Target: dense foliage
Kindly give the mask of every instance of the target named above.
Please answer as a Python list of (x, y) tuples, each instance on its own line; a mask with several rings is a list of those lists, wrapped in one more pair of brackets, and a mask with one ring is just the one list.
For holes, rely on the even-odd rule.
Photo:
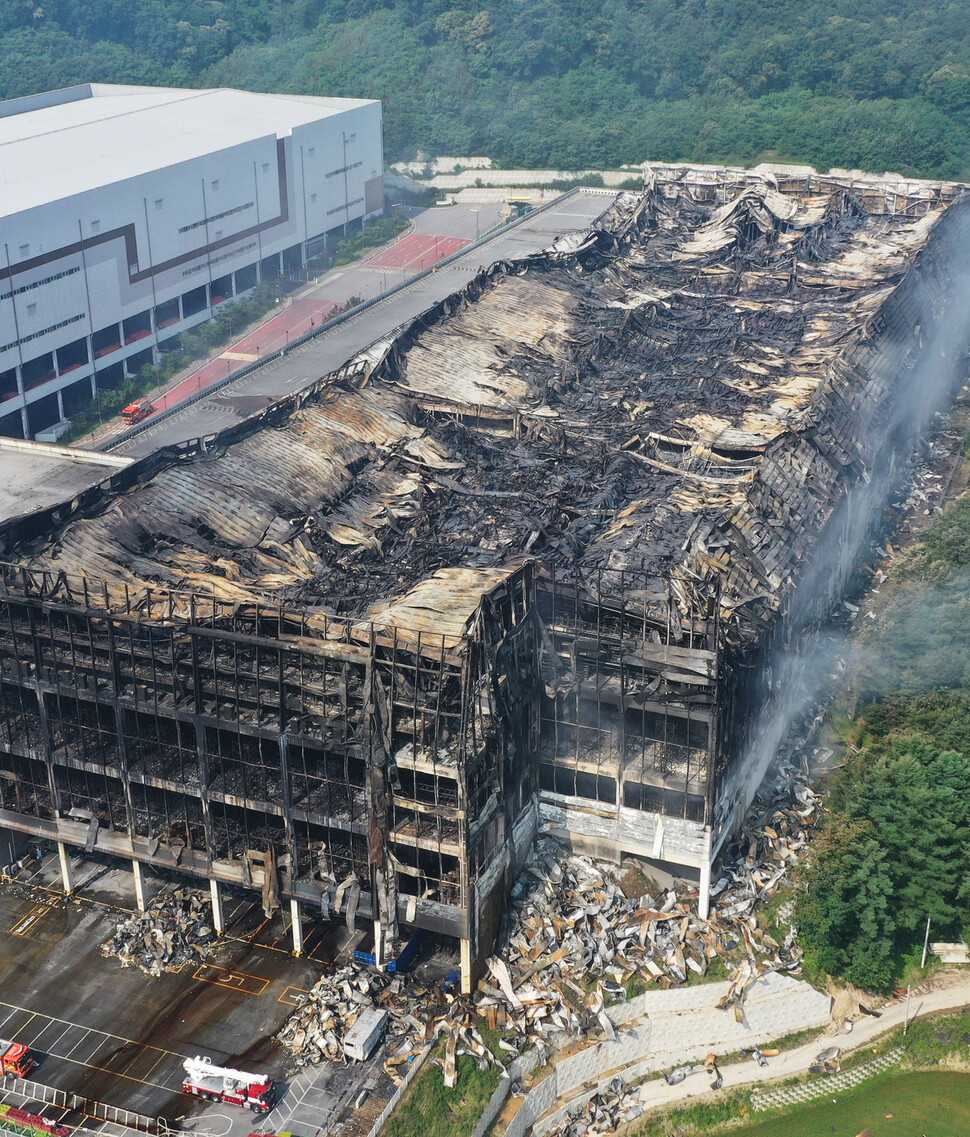
[(646, 159), (750, 162), (764, 157), (946, 176), (970, 174), (970, 16), (965, 4), (916, 0), (811, 0), (416, 0), (46, 0), (7, 0), (0, 8), (0, 93), (6, 97), (87, 80), (237, 86), (254, 89), (381, 98), (385, 103), (387, 156), (484, 153), (511, 165), (606, 166)]
[(862, 987), (884, 990), (898, 980), (903, 954), (920, 940), (927, 915), (938, 939), (958, 938), (970, 926), (970, 621), (970, 495), (964, 495), (940, 516), (898, 562), (881, 603), (878, 621), (860, 635), (858, 681), (869, 698), (848, 733), (852, 754), (830, 783), (829, 813), (806, 876), (808, 892), (800, 901), (798, 920), (804, 938), (821, 969), (844, 976)]

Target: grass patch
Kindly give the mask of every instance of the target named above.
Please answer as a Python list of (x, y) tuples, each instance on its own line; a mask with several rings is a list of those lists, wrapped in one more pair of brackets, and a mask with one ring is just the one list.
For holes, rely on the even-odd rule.
[(635, 998), (648, 992), (655, 989), (654, 987), (643, 980), (639, 974), (634, 974), (627, 982), (625, 987), (628, 1000)]
[[(417, 1076), (383, 1130), (384, 1137), (463, 1137), (472, 1133), (501, 1078), (500, 1070), (493, 1065), (482, 1072), (471, 1055), (458, 1058), (458, 1079), (455, 1088), (445, 1088), (442, 1068), (432, 1060), (444, 1056), (444, 1043), (439, 1041), (427, 1063)], [(494, 1053), (498, 1053), (499, 1032), (481, 1031), (484, 1041)]]
[(694, 986), (724, 981), (730, 978), (731, 970), (729, 962), (722, 956), (718, 955), (709, 961), (708, 968), (703, 976), (699, 975), (691, 969), (688, 969), (688, 986)]
[(901, 1029), (894, 1034), (894, 1043), (905, 1047), (908, 1059), (914, 1065), (926, 1067), (937, 1065), (945, 1059), (970, 1062), (970, 1010), (959, 1013), (916, 1020), (910, 1024), (907, 1034), (903, 1038)]
[(687, 1130), (694, 1132), (706, 1132), (730, 1122), (735, 1123), (750, 1110), (750, 1094), (748, 1090), (737, 1089), (727, 1091), (710, 1101), (702, 1102), (692, 1102), (684, 1106), (666, 1110), (650, 1117), (645, 1124), (635, 1131), (635, 1137), (665, 1137), (672, 1132)]
[(331, 265), (342, 266), (352, 263), (367, 253), (385, 244), (409, 226), (409, 220), (396, 212), (393, 216), (378, 218), (364, 223), (360, 231), (347, 236), (337, 244), (331, 258), (323, 257), (312, 258), (308, 263), (313, 270), (324, 271)]
[(775, 1048), (781, 1051), (787, 1051), (798, 1047), (823, 1035), (827, 1029), (827, 1026), (820, 1026), (791, 1033), (765, 1045), (765, 1049)]
[[(909, 1137), (932, 1133), (932, 1137), (965, 1137), (970, 1131), (970, 1075), (952, 1072), (887, 1073), (865, 1081), (853, 1091), (837, 1093), (834, 1102), (830, 1099), (801, 1107), (796, 1112), (744, 1126), (745, 1137), (826, 1137), (833, 1133), (851, 1137), (869, 1128), (873, 1137)], [(721, 1133), (736, 1132), (736, 1127), (719, 1129)]]
[[(869, 1047), (845, 1055), (841, 1069), (848, 1070), (899, 1046), (905, 1049), (908, 1069), (892, 1068), (868, 1079), (852, 1090), (836, 1091), (815, 1103), (787, 1107), (764, 1114), (750, 1114), (751, 1088), (738, 1089), (704, 1102), (692, 1102), (681, 1107), (656, 1110), (635, 1132), (635, 1137), (666, 1137), (673, 1132), (683, 1135), (740, 1133), (747, 1137), (827, 1137), (831, 1133), (852, 1137), (869, 1127), (873, 1137), (918, 1137), (932, 1132), (933, 1137), (966, 1137), (970, 1132), (970, 1074), (934, 1069), (945, 1062), (970, 1063), (970, 1010), (914, 1020), (904, 1038), (901, 1026)], [(809, 1040), (817, 1031), (809, 1030), (786, 1036), (772, 1044), (784, 1051)], [(774, 1089), (808, 1080), (803, 1076), (771, 1084)], [(733, 1056), (724, 1056), (722, 1066)]]

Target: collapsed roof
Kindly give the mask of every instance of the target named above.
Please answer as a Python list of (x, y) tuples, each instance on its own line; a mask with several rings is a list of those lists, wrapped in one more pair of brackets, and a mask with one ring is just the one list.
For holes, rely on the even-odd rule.
[(620, 574), (642, 578), (640, 600), (678, 619), (696, 610), (703, 585), (718, 580), (727, 636), (739, 643), (755, 640), (784, 602), (859, 457), (865, 412), (856, 363), (881, 308), (926, 242), (945, 204), (930, 201), (918, 216), (870, 214), (844, 186), (792, 197), (755, 182), (722, 205), (702, 203), (674, 184), (656, 185), (641, 196), (625, 195), (592, 232), (521, 261), (494, 265), (435, 308), (302, 396), (285, 400), (131, 488), (100, 503), (93, 516), (75, 516), (28, 559), (32, 566), (128, 585), (210, 593), (229, 603), (265, 602), (406, 626), (448, 614), (451, 642), (504, 566), (530, 555), (588, 588), (608, 592)]

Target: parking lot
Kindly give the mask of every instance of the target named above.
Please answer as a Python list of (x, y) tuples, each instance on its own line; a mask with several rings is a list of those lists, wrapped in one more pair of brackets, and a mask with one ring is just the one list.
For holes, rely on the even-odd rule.
[[(283, 1099), (261, 1127), (313, 1135), (331, 1111), (368, 1073), (367, 1066), (314, 1067), (300, 1072), (273, 1037), (305, 991), (330, 967), (347, 932), (339, 924), (307, 925), (306, 952), (301, 959), (292, 957), (288, 920), (265, 918), (260, 907), (244, 895), (227, 898), (226, 933), (208, 959), (153, 978), (101, 953), (101, 947), (135, 905), (131, 873), (109, 862), (86, 861), (75, 866), (79, 895), (65, 897), (56, 885), (56, 865), (49, 860), (0, 888), (0, 1037), (22, 1041), (39, 1052), (41, 1061), (30, 1077), (37, 1082), (153, 1117), (193, 1117), (212, 1137), (251, 1132), (255, 1121), (248, 1111), (201, 1103), (180, 1093), (184, 1058), (200, 1054), (234, 1067), (265, 1073), (283, 1085)], [(164, 882), (150, 877), (150, 890)]]

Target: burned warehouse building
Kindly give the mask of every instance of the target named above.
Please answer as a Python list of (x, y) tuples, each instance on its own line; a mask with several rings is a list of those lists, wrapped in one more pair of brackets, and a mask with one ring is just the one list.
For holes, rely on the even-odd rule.
[(316, 383), (217, 435), (165, 449), (118, 470), (74, 498), (5, 524), (0, 608), (0, 827), (213, 882), (277, 894), (301, 918), (372, 920), (377, 961), (392, 957), (410, 928), (460, 940), (463, 983), (469, 989), (493, 945), (509, 887), (540, 827), (554, 827), (579, 851), (617, 860), (629, 854), (695, 878), (706, 915), (713, 862), (742, 817), (770, 761), (800, 635), (837, 602), (921, 434), (964, 379), (970, 328), (966, 203), (956, 186), (655, 168), (642, 195), (624, 194), (589, 232), (558, 240), (545, 252), (484, 269), (446, 300)]

